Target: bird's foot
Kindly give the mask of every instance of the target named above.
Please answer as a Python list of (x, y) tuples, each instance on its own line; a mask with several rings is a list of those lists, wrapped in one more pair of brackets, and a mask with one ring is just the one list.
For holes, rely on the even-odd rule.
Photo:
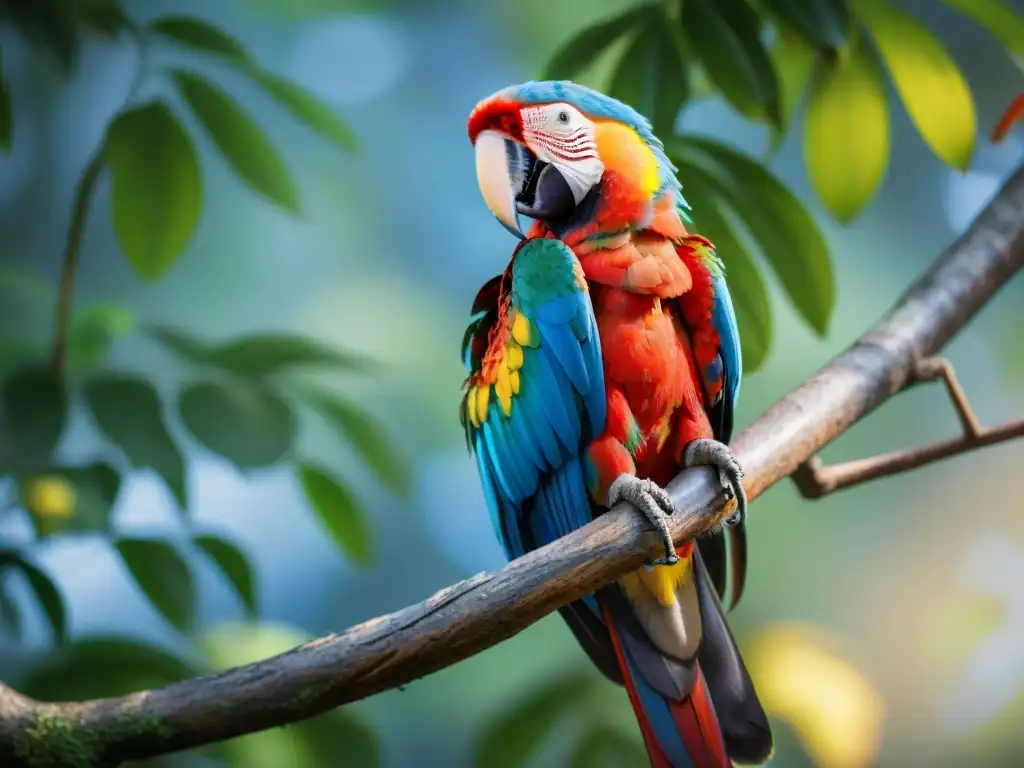
[(670, 497), (664, 489), (651, 480), (639, 478), (630, 474), (621, 474), (611, 485), (608, 492), (608, 506), (612, 507), (620, 501), (627, 501), (641, 511), (652, 525), (657, 529), (665, 548), (665, 557), (655, 559), (649, 562), (648, 566), (665, 565), (673, 565), (679, 561), (666, 518), (675, 511)]
[(747, 499), (742, 480), (743, 471), (727, 444), (711, 439), (696, 439), (688, 444), (683, 454), (683, 463), (687, 468), (697, 466), (710, 466), (717, 469), (720, 483), (736, 501), (736, 511), (725, 520), (725, 524), (733, 526), (743, 523), (746, 517)]

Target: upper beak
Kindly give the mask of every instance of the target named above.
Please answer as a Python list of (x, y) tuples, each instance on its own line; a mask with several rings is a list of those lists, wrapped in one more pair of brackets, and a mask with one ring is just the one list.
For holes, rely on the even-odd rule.
[(480, 189), (485, 202), (492, 213), (508, 230), (521, 239), (525, 239), (516, 208), (516, 197), (521, 181), (514, 183), (510, 167), (510, 145), (515, 146), (514, 142), (495, 130), (484, 130), (476, 138), (475, 144), (477, 177)]

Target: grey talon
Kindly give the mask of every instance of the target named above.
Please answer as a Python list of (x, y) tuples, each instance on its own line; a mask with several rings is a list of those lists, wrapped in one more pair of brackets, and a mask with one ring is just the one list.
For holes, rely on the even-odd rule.
[(649, 567), (660, 565), (672, 565), (679, 561), (666, 518), (674, 512), (674, 507), (668, 494), (665, 490), (649, 479), (642, 479), (630, 474), (622, 474), (610, 485), (608, 493), (608, 506), (612, 507), (620, 501), (626, 501), (640, 510), (651, 524), (657, 529), (665, 548), (665, 557), (652, 560), (648, 563)]
[(726, 525), (734, 526), (743, 523), (746, 517), (747, 499), (742, 480), (744, 472), (727, 445), (711, 439), (698, 439), (689, 443), (683, 453), (683, 463), (687, 468), (697, 466), (709, 466), (717, 468), (720, 484), (736, 501), (736, 511), (724, 521)]

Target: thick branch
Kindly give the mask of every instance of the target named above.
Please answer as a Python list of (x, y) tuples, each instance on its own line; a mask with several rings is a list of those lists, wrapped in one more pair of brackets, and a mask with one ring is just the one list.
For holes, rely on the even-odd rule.
[[(622, 504), (585, 527), (494, 572), (483, 573), (442, 590), (424, 602), (315, 641), (268, 660), (210, 676), (113, 699), (48, 705), (0, 695), (0, 765), (18, 765), (17, 756), (31, 745), (39, 749), (27, 729), (42, 723), (65, 728), (63, 759), (72, 743), (79, 749), (79, 765), (95, 765), (180, 750), (295, 721), (408, 682), (469, 657), (513, 635), (550, 612), (640, 566), (651, 541), (639, 516)], [(918, 362), (941, 348), (1024, 264), (1024, 171), (1015, 173), (969, 229), (881, 322), (835, 360), (773, 406), (734, 441), (734, 448), (745, 469), (748, 495), (752, 498), (794, 471), (847, 428), (908, 384)], [(726, 501), (709, 469), (684, 471), (668, 488), (679, 510), (672, 520), (673, 533), (680, 540), (703, 533), (722, 519)]]

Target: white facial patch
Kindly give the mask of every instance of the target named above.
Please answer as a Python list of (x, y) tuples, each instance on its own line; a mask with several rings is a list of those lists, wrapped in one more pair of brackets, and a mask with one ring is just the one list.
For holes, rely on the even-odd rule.
[(568, 102), (522, 108), (523, 137), (526, 144), (539, 160), (556, 166), (570, 186), (576, 203), (580, 203), (593, 186), (599, 182), (604, 172), (604, 167), (597, 150), (595, 124)]

